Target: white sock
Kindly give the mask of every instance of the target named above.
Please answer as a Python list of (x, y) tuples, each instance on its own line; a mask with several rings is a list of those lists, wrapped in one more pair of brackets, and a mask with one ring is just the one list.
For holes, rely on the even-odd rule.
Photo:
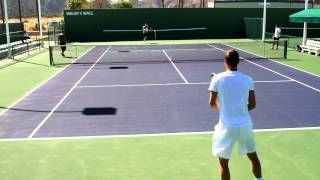
[(260, 178), (256, 178), (256, 180), (263, 180), (263, 178), (261, 176)]

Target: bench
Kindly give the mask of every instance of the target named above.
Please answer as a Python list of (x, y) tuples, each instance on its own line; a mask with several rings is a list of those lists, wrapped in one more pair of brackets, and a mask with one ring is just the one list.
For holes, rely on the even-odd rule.
[(306, 45), (301, 45), (301, 53), (306, 52), (308, 52), (308, 54), (314, 53), (316, 57), (317, 56), (320, 54), (320, 41), (311, 40), (307, 40)]

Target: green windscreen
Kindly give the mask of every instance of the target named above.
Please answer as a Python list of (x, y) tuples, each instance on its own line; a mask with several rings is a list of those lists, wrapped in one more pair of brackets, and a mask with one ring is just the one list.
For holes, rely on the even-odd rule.
[(245, 32), (246, 30), (246, 37), (252, 39), (261, 39), (262, 33), (262, 18), (244, 18)]

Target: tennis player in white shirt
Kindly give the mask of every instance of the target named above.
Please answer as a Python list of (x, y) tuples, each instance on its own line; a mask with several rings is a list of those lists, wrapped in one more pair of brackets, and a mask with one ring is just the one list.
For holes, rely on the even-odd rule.
[(272, 48), (273, 50), (276, 43), (276, 48), (278, 51), (279, 42), (281, 34), (281, 29), (277, 23), (275, 26), (275, 31), (273, 37), (273, 43)]
[(237, 51), (233, 50), (229, 50), (224, 53), (224, 63), (226, 71), (213, 76), (209, 89), (210, 93), (209, 100), (210, 107), (215, 108), (219, 113), (219, 123), (215, 126), (215, 130), (213, 138), (213, 145), (212, 150), (213, 154), (219, 158), (219, 172), (222, 180), (230, 180), (230, 173), (228, 165), (232, 149), (236, 142), (240, 145), (238, 151), (240, 155), (247, 155), (251, 163), (253, 173), (257, 180), (262, 180), (261, 164), (257, 155), (253, 131), (251, 118), (248, 111), (254, 109), (256, 105), (253, 80), (249, 76), (237, 71), (237, 66), (240, 60)]

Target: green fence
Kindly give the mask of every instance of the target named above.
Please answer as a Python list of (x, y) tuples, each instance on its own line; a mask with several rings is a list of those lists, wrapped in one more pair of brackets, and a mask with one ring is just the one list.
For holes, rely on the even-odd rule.
[(61, 33), (63, 29), (64, 31), (64, 22), (48, 22), (47, 27), (48, 25), (48, 39), (47, 39), (49, 43), (49, 44), (53, 45), (51, 44), (57, 45), (58, 43), (58, 37), (60, 33)]
[[(263, 0), (257, 1), (259, 0), (253, 1), (255, 0), (232, 0), (228, 1), (222, 0), (215, 0), (214, 3), (214, 7), (217, 8), (258, 8), (263, 6)], [(303, 1), (285, 1), (281, 2), (281, 0), (274, 0), (272, 1), (267, 1), (267, 7), (270, 8), (304, 8), (305, 6), (305, 2)], [(313, 8), (314, 4), (314, 3), (309, 1), (309, 8)]]
[[(244, 18), (261, 18), (263, 13), (261, 8), (187, 8), (183, 9), (179, 8), (162, 8), (146, 9), (109, 9), (67, 10), (64, 14), (66, 35), (69, 41), (77, 41), (79, 42), (92, 41), (138, 40), (142, 40), (142, 32), (138, 31), (124, 32), (112, 32), (103, 30), (140, 30), (145, 22), (148, 22), (151, 27), (155, 29), (198, 28), (208, 28), (204, 31), (198, 32), (185, 32), (181, 31), (161, 33), (157, 33), (157, 39), (199, 39), (222, 38), (245, 38), (246, 34)], [(274, 24), (279, 24), (282, 26), (301, 26), (301, 24), (291, 23), (288, 22), (288, 16), (302, 9), (274, 9), (270, 8), (268, 11), (267, 32), (274, 32)]]
[(244, 18), (245, 32), (246, 30), (246, 37), (252, 39), (257, 39), (261, 38), (262, 34), (262, 23), (263, 19), (261, 18)]
[[(10, 41), (13, 42), (17, 41), (21, 41), (23, 36), (23, 31), (24, 27), (23, 23), (9, 23), (10, 37)], [(6, 25), (4, 23), (0, 23), (0, 44), (5, 44), (7, 43), (6, 36)]]

